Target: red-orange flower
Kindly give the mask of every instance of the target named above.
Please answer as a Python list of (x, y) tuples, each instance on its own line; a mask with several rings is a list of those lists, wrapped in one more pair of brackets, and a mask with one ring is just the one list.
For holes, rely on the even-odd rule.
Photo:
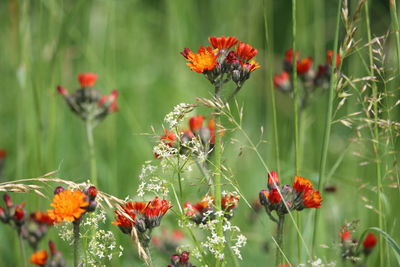
[(377, 239), (374, 234), (370, 233), (368, 233), (362, 244), (364, 249), (370, 251), (374, 248), (377, 243)]
[(282, 72), (281, 74), (277, 75), (275, 75), (273, 79), (274, 85), (277, 88), (279, 88), (285, 91), (289, 90), (291, 86), (290, 80), (290, 76), (288, 72)]
[(306, 190), (303, 195), (303, 203), (305, 207), (310, 208), (319, 208), (321, 207), (322, 199), (318, 190), (314, 191), (311, 187), (311, 189)]
[(275, 172), (277, 171), (272, 171), (268, 173), (268, 188), (272, 189), (278, 187), (280, 185), (280, 181), (277, 173)]
[[(328, 50), (327, 52), (326, 59), (326, 64), (331, 65), (332, 63), (332, 59), (334, 54), (332, 50)], [(341, 58), (339, 53), (337, 53), (336, 56), (336, 67), (338, 67), (339, 66), (341, 62)]]
[(293, 188), (299, 193), (304, 192), (312, 188), (312, 184), (310, 180), (299, 176), (296, 176), (293, 184)]
[(88, 87), (92, 87), (95, 83), (97, 79), (97, 74), (91, 73), (80, 73), (82, 74), (78, 74), (78, 79), (80, 84), (82, 88)]
[(255, 56), (257, 55), (258, 51), (258, 50), (254, 48), (250, 45), (243, 42), (240, 42), (237, 47), (236, 49), (236, 53), (242, 60), (246, 60), (246, 61), (250, 60)]
[(281, 196), (277, 188), (272, 188), (274, 189), (270, 190), (268, 197), (268, 201), (273, 204), (276, 204), (281, 202)]
[(194, 116), (189, 119), (189, 124), (191, 131), (197, 131), (201, 129), (203, 125), (203, 123), (204, 117), (201, 115), (197, 115), (199, 116)]
[(342, 241), (344, 242), (350, 240), (351, 240), (351, 235), (350, 231), (345, 231), (341, 233), (340, 236)]
[(127, 204), (126, 202), (126, 207), (120, 205), (121, 210), (115, 210), (115, 222), (112, 222), (113, 225), (116, 225), (122, 228), (126, 228), (128, 232), (129, 233), (131, 229), (135, 224), (135, 219), (136, 215), (135, 214), (132, 210), (128, 208), (128, 204), (132, 202), (128, 202)]
[(30, 261), (33, 264), (40, 266), (44, 266), (46, 263), (48, 258), (48, 254), (46, 250), (41, 250), (37, 251), (33, 254), (32, 255)]
[(226, 194), (222, 197), (221, 201), (221, 205), (223, 210), (228, 211), (232, 210), (233, 209), (238, 205), (239, 201), (239, 197), (233, 194)]
[(189, 62), (185, 64), (193, 71), (195, 71), (199, 73), (203, 73), (206, 71), (210, 71), (214, 69), (217, 64), (217, 59), (219, 55), (218, 53), (218, 49), (213, 50), (209, 45), (205, 49), (202, 45), (196, 54), (194, 53), (190, 50), (185, 49), (183, 53), (184, 56)]
[(36, 223), (48, 225), (50, 226), (54, 224), (54, 220), (49, 216), (47, 212), (36, 211), (36, 212), (31, 213), (30, 216), (31, 220), (35, 221)]
[[(290, 49), (288, 49), (285, 53), (285, 61), (288, 63), (292, 64), (293, 62), (293, 51), (291, 47)], [(299, 53), (297, 50), (296, 55), (296, 61), (297, 61), (299, 57)]]
[(248, 63), (246, 63), (242, 64), (242, 66), (247, 72), (251, 72), (261, 67), (261, 65), (257, 62), (253, 60), (252, 60)]
[(171, 131), (168, 131), (166, 128), (164, 131), (164, 135), (160, 137), (160, 140), (166, 144), (167, 145), (172, 147), (174, 145), (176, 138), (175, 133)]
[(51, 205), (54, 209), (48, 210), (48, 214), (55, 222), (70, 221), (72, 222), (81, 217), (82, 214), (86, 212), (85, 208), (90, 204), (86, 200), (86, 195), (82, 192), (78, 190), (70, 191), (72, 190), (68, 189), (54, 195)]
[(300, 75), (306, 74), (311, 68), (313, 63), (313, 59), (310, 57), (303, 59), (297, 63), (297, 73)]
[(6, 151), (7, 150), (1, 149), (0, 150), (0, 160), (5, 158), (7, 154)]
[(172, 207), (169, 202), (168, 200), (164, 200), (160, 199), (157, 197), (156, 196), (153, 200), (148, 203), (144, 211), (145, 216), (149, 219), (151, 220), (155, 217), (160, 217), (164, 216), (167, 211)]
[(208, 39), (211, 45), (215, 48), (217, 48), (221, 50), (225, 50), (230, 48), (235, 45), (238, 41), (239, 40), (235, 37), (230, 36), (228, 37), (223, 36), (219, 37), (218, 37), (213, 36)]

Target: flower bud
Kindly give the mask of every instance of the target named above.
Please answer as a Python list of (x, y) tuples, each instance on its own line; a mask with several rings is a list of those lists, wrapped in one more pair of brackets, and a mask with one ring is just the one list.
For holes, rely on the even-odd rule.
[(64, 191), (65, 189), (61, 186), (59, 186), (55, 188), (54, 193), (55, 195)]
[(186, 251), (184, 251), (181, 253), (180, 260), (180, 264), (184, 264), (188, 263), (189, 259), (189, 255), (190, 253)]
[(8, 194), (4, 194), (3, 198), (7, 208), (11, 208), (13, 205), (13, 203), (10, 196)]

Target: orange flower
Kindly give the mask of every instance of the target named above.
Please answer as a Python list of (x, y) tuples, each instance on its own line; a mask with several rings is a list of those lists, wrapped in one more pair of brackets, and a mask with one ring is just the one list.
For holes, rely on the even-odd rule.
[(46, 263), (48, 258), (48, 254), (46, 250), (41, 250), (37, 251), (33, 254), (32, 255), (30, 261), (33, 264), (40, 266), (44, 266)]
[(208, 39), (211, 45), (215, 48), (217, 48), (221, 50), (225, 50), (230, 48), (235, 45), (238, 41), (239, 40), (235, 37), (230, 36), (228, 37), (223, 36), (219, 37), (218, 37), (213, 36)]
[(258, 50), (254, 48), (250, 45), (243, 42), (240, 42), (236, 49), (236, 54), (242, 59), (247, 61), (252, 59), (253, 57), (257, 55), (258, 51)]
[(223, 210), (229, 211), (233, 209), (237, 206), (239, 202), (239, 198), (236, 195), (228, 193), (223, 196), (221, 200), (221, 205)]
[(313, 59), (310, 57), (303, 59), (297, 63), (297, 73), (300, 75), (306, 74), (311, 68), (313, 63)]
[(303, 198), (303, 203), (305, 207), (310, 208), (320, 208), (321, 206), (322, 198), (318, 190), (315, 191), (311, 188), (304, 193)]
[(276, 204), (281, 202), (281, 196), (277, 188), (272, 188), (274, 189), (270, 190), (268, 197), (268, 201), (273, 204)]
[(157, 197), (156, 196), (153, 200), (148, 203), (144, 211), (145, 215), (149, 220), (153, 220), (159, 217), (160, 217), (164, 216), (167, 211), (172, 207), (169, 202), (168, 200), (162, 200)]
[(296, 176), (295, 178), (295, 182), (293, 183), (293, 187), (296, 191), (300, 193), (303, 192), (308, 191), (306, 190), (312, 189), (312, 184), (310, 180), (299, 176)]
[(204, 117), (201, 115), (197, 115), (199, 116), (194, 116), (189, 119), (189, 124), (191, 131), (197, 131), (201, 129), (203, 125), (203, 123)]
[(343, 242), (351, 240), (352, 236), (351, 238), (351, 234), (350, 231), (345, 231), (340, 234), (341, 239)]
[(54, 220), (49, 216), (47, 212), (36, 211), (36, 212), (31, 213), (30, 218), (34, 221), (40, 224), (45, 224), (50, 226), (54, 224)]
[(91, 73), (80, 73), (82, 74), (78, 74), (78, 79), (80, 84), (82, 88), (91, 87), (94, 85), (97, 79), (97, 74)]
[[(331, 65), (332, 63), (333, 54), (334, 54), (332, 50), (328, 50), (327, 52), (326, 59), (326, 64)], [(341, 58), (339, 53), (337, 53), (336, 56), (336, 67), (338, 67), (339, 66), (341, 62)]]
[(7, 150), (1, 149), (0, 150), (0, 160), (5, 158), (7, 154), (6, 151)]
[(273, 79), (274, 85), (277, 89), (278, 88), (285, 90), (285, 91), (289, 90), (291, 86), (290, 81), (290, 77), (288, 72), (282, 72), (281, 74), (277, 75), (275, 75)]
[(275, 172), (277, 171), (272, 171), (268, 173), (268, 188), (272, 189), (275, 188), (280, 185), (280, 181), (277, 173)]
[(165, 129), (164, 131), (164, 135), (160, 137), (160, 140), (166, 144), (167, 145), (172, 147), (174, 145), (176, 138), (175, 133), (171, 131), (169, 131)]
[(362, 244), (364, 249), (368, 251), (371, 251), (375, 246), (377, 242), (377, 239), (374, 234), (370, 233), (368, 233), (368, 234), (364, 240)]
[(115, 219), (116, 221), (111, 223), (114, 225), (120, 226), (120, 227), (129, 229), (128, 230), (127, 232), (128, 234), (135, 223), (135, 221), (134, 221), (136, 216), (134, 212), (130, 209), (128, 208), (128, 204), (132, 203), (133, 202), (128, 202), (126, 205), (126, 207), (120, 206), (123, 211), (117, 210), (114, 211), (116, 215)]
[(261, 65), (257, 62), (253, 60), (252, 60), (248, 63), (246, 63), (242, 65), (244, 69), (248, 71), (249, 72), (251, 72), (261, 67)]
[(51, 205), (54, 209), (48, 210), (48, 214), (55, 222), (70, 221), (72, 222), (81, 217), (82, 214), (86, 212), (85, 208), (90, 204), (85, 200), (86, 195), (78, 190), (72, 191), (68, 189), (54, 195)]
[(202, 45), (196, 54), (194, 53), (190, 50), (184, 50), (185, 56), (189, 62), (188, 61), (187, 66), (189, 66), (192, 71), (195, 71), (199, 73), (204, 73), (205, 71), (209, 71), (214, 69), (217, 64), (217, 59), (219, 55), (218, 53), (218, 49), (213, 50), (209, 45), (205, 49)]

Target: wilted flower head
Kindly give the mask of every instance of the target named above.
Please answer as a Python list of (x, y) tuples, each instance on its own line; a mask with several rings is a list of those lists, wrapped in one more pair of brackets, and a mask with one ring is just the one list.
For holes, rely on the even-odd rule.
[(102, 94), (99, 90), (93, 88), (94, 85), (97, 79), (97, 75), (92, 73), (83, 73), (78, 75), (78, 78), (81, 88), (77, 89), (73, 94), (69, 94), (67, 89), (59, 85), (57, 88), (58, 93), (62, 95), (72, 111), (85, 121), (92, 121), (96, 124), (104, 119), (109, 113), (116, 112), (118, 109), (117, 101), (116, 100), (118, 96), (118, 90), (113, 90), (111, 94), (107, 96)]

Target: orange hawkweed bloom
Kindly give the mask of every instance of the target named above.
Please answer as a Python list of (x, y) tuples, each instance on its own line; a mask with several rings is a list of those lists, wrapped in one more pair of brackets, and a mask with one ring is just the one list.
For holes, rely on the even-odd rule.
[(340, 236), (342, 241), (344, 242), (350, 240), (351, 240), (352, 236), (351, 238), (351, 234), (350, 231), (345, 231), (341, 233)]
[(233, 194), (226, 194), (222, 197), (221, 201), (221, 205), (223, 210), (228, 211), (229, 211), (235, 208), (239, 203), (239, 197)]
[(123, 211), (119, 211), (119, 210), (114, 211), (116, 216), (115, 217), (116, 222), (112, 222), (112, 224), (121, 227), (131, 229), (135, 223), (135, 221), (134, 221), (136, 216), (134, 212), (133, 212), (129, 209), (120, 205), (122, 206), (120, 206)]
[(318, 190), (314, 191), (313, 189), (309, 189), (304, 193), (303, 198), (303, 203), (305, 207), (310, 208), (320, 208), (321, 206), (322, 198)]
[(252, 60), (248, 63), (246, 63), (242, 65), (244, 69), (248, 71), (249, 72), (251, 72), (261, 67), (261, 65), (257, 62), (253, 60)]
[(313, 59), (310, 57), (303, 59), (297, 63), (297, 67), (296, 69), (298, 74), (301, 75), (306, 74), (311, 68), (313, 63)]
[(374, 234), (370, 233), (368, 233), (368, 234), (364, 240), (362, 244), (364, 249), (370, 251), (374, 248), (377, 242), (377, 239)]
[(172, 207), (169, 202), (168, 200), (164, 200), (160, 199), (157, 197), (156, 196), (153, 200), (148, 203), (144, 211), (145, 216), (150, 220), (153, 220), (158, 218), (164, 216), (167, 211)]
[(47, 212), (46, 212), (37, 211), (30, 214), (30, 218), (34, 221), (40, 224), (48, 225), (51, 226), (54, 224), (54, 220), (51, 218)]
[(206, 71), (210, 71), (214, 69), (217, 64), (217, 59), (219, 55), (218, 53), (218, 49), (213, 50), (212, 47), (208, 46), (205, 49), (202, 45), (196, 54), (194, 53), (190, 50), (184, 50), (185, 56), (189, 62), (185, 64), (193, 71), (195, 71), (199, 73), (203, 73)]
[(276, 204), (281, 202), (281, 196), (277, 188), (272, 188), (274, 189), (270, 190), (268, 197), (268, 201), (273, 204)]
[(268, 173), (268, 188), (272, 189), (278, 187), (280, 185), (280, 181), (277, 173), (275, 172), (277, 171), (272, 171)]
[(86, 195), (82, 192), (78, 190), (72, 191), (68, 189), (54, 195), (51, 205), (54, 209), (48, 210), (48, 216), (56, 222), (68, 221), (72, 222), (80, 218), (82, 214), (86, 212), (84, 208), (88, 206), (89, 202), (86, 201)]
[[(332, 63), (332, 59), (334, 54), (332, 50), (328, 50), (327, 52), (326, 59), (326, 64), (331, 65)], [(341, 58), (339, 53), (337, 53), (336, 56), (336, 67), (338, 67), (339, 66), (341, 62)]]
[(33, 254), (32, 255), (30, 261), (33, 264), (40, 266), (44, 266), (46, 263), (48, 258), (48, 254), (46, 250), (41, 250), (37, 251)]
[(243, 42), (240, 42), (237, 47), (236, 49), (236, 53), (241, 59), (246, 60), (250, 60), (255, 56), (257, 55), (258, 51), (258, 50), (254, 48), (250, 45)]
[(208, 39), (211, 45), (215, 48), (217, 48), (221, 50), (225, 50), (230, 48), (235, 45), (238, 41), (239, 40), (235, 37), (230, 36), (228, 37), (223, 36), (219, 37), (218, 37), (213, 36)]
[(194, 116), (189, 119), (189, 124), (191, 131), (197, 131), (201, 129), (203, 125), (203, 123), (204, 117), (201, 115), (197, 115), (199, 116)]
[(298, 176), (296, 176), (293, 184), (293, 188), (299, 193), (304, 192), (310, 189), (312, 189), (312, 182), (308, 179)]
[(80, 73), (82, 74), (78, 74), (78, 79), (80, 84), (82, 88), (91, 87), (94, 85), (97, 79), (98, 75), (93, 73)]

